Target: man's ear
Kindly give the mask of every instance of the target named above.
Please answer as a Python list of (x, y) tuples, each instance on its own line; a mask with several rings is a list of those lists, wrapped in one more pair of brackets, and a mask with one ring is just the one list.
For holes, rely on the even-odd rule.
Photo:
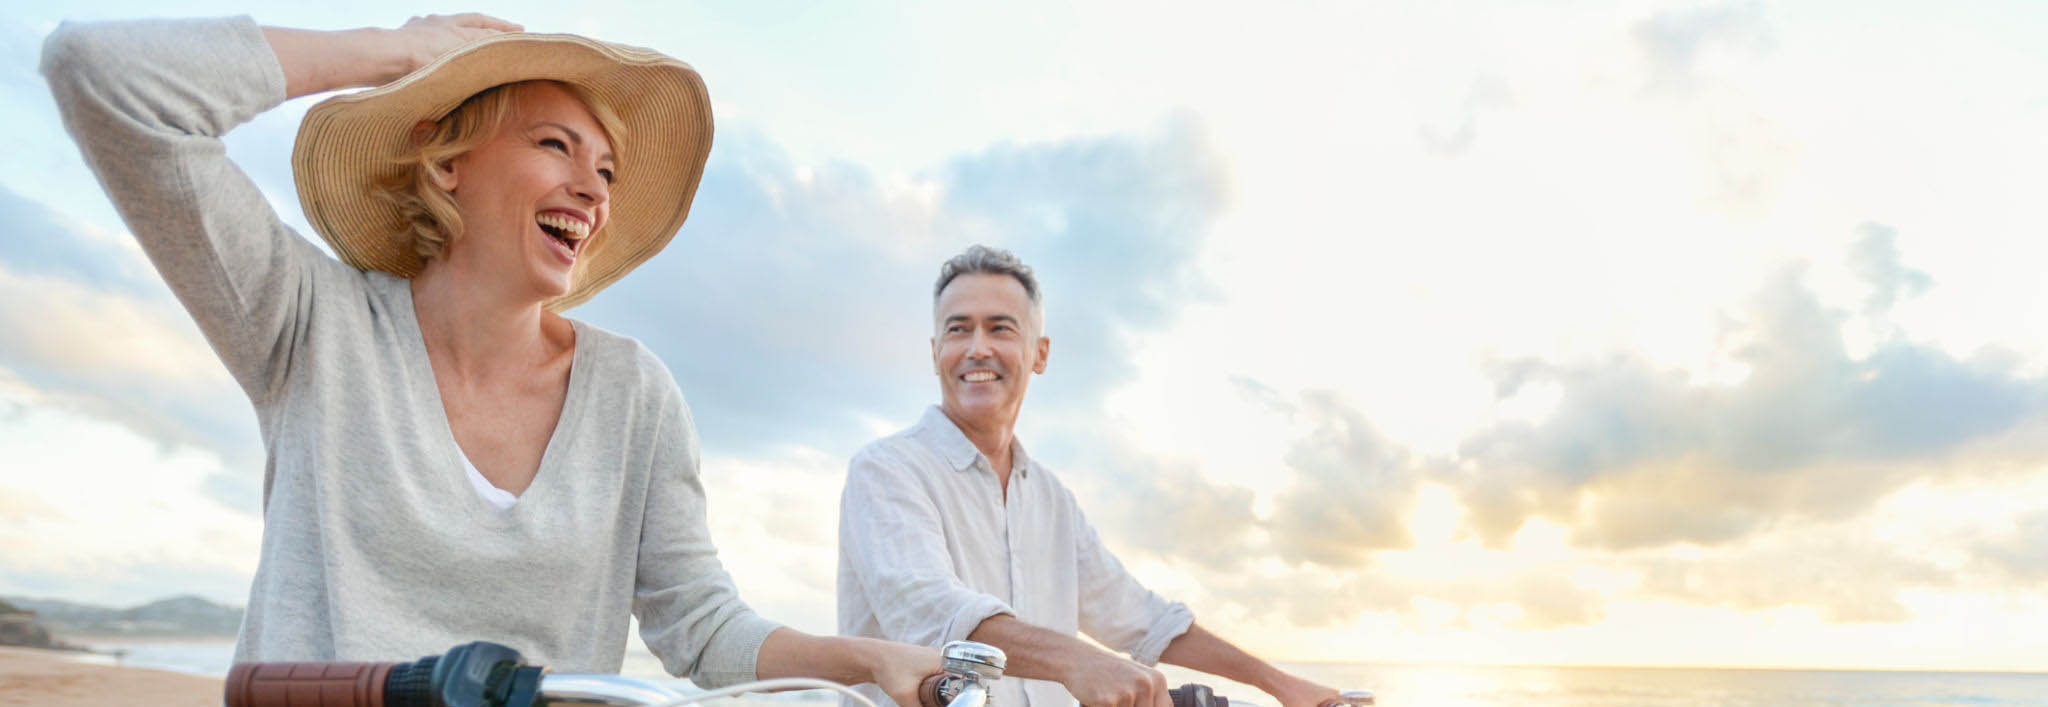
[(943, 376), (943, 371), (940, 370), (939, 355), (939, 348), (935, 336), (930, 339), (931, 346), (932, 364), (932, 369), (935, 375)]
[(1042, 375), (1046, 372), (1049, 355), (1050, 343), (1049, 337), (1041, 336), (1036, 341), (1037, 355), (1036, 360), (1033, 366), (1033, 373)]

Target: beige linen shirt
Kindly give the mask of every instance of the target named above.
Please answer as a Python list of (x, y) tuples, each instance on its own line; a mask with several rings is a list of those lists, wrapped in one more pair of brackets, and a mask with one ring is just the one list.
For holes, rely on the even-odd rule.
[[(867, 445), (852, 459), (841, 505), (838, 583), (838, 620), (840, 633), (934, 646), (966, 638), (984, 619), (1002, 613), (1068, 635), (1078, 631), (1147, 665), (1155, 663), (1169, 642), (1187, 630), (1194, 618), (1185, 605), (1165, 599), (1141, 586), (1103, 545), (1068, 491), (1049, 470), (1028, 458), (1020, 442), (1013, 446), (1013, 469), (1007, 498), (988, 460), (937, 407), (931, 407), (915, 426)], [(1003, 707), (1064, 707), (1074, 699), (1058, 682), (1004, 678), (992, 690), (993, 704)], [(882, 705), (893, 704), (871, 684), (860, 689)]]

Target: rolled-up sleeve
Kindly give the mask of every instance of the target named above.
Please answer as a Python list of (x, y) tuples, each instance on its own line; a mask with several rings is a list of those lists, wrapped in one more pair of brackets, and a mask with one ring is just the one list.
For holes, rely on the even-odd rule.
[[(1081, 630), (1104, 645), (1129, 654), (1132, 659), (1146, 665), (1154, 665), (1171, 641), (1186, 632), (1195, 620), (1191, 610), (1183, 603), (1168, 600), (1142, 586), (1103, 544), (1075, 504), (1070, 510), (1079, 527), (1075, 534)], [(1067, 494), (1067, 503), (1074, 504), (1072, 496)]]
[(857, 454), (851, 463), (842, 497), (840, 539), (847, 578), (854, 582), (888, 639), (934, 647), (965, 638), (983, 621), (997, 614), (1016, 614), (1010, 606), (995, 596), (969, 588), (959, 578), (946, 544), (946, 536), (932, 490), (912, 473), (909, 459), (873, 445)]

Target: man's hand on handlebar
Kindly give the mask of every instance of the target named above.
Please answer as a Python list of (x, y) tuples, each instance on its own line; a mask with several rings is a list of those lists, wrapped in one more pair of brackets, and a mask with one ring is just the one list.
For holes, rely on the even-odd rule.
[(1274, 684), (1267, 687), (1268, 693), (1280, 702), (1280, 707), (1318, 707), (1339, 700), (1339, 694), (1337, 690), (1285, 673)]
[(1071, 667), (1061, 682), (1082, 707), (1172, 707), (1165, 677), (1157, 670), (1122, 657), (1091, 649)]

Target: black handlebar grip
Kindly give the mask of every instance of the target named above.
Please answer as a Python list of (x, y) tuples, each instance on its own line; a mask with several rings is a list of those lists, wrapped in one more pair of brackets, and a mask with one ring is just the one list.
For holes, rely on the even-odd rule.
[(1169, 689), (1169, 696), (1174, 707), (1228, 707), (1229, 703), (1227, 698), (1214, 694), (1211, 688), (1205, 685), (1190, 683), (1177, 688)]
[(244, 663), (234, 665), (226, 681), (224, 698), (227, 707), (385, 707), (385, 682), (395, 663)]

